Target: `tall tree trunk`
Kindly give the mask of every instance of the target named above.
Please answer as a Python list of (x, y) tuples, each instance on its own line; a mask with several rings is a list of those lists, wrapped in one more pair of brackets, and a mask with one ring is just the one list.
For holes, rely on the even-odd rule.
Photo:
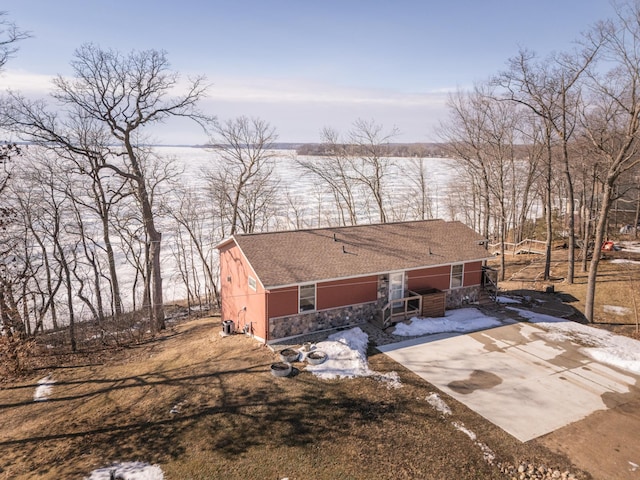
[(563, 154), (564, 172), (566, 181), (567, 189), (569, 221), (568, 224), (568, 264), (566, 281), (569, 285), (574, 283), (575, 261), (575, 228), (574, 205), (574, 188), (569, 163), (569, 155), (567, 149), (567, 142), (563, 141)]
[(103, 239), (107, 255), (111, 289), (113, 306), (113, 313), (116, 320), (120, 318), (123, 312), (122, 302), (122, 298), (119, 285), (118, 274), (115, 261), (115, 257), (112, 244), (110, 238), (108, 219), (105, 214), (102, 217)]
[(546, 235), (545, 258), (544, 274), (543, 275), (544, 280), (549, 280), (550, 276), (551, 255), (552, 251), (553, 224), (552, 203), (552, 155), (551, 146), (548, 142), (547, 147), (547, 169), (546, 176), (545, 207)]
[(166, 328), (163, 300), (162, 281), (160, 259), (162, 234), (154, 230), (150, 234), (151, 247), (150, 248), (152, 283), (152, 313), (154, 321), (153, 325), (158, 330), (162, 330)]
[(148, 267), (148, 277), (145, 281), (149, 282), (150, 318), (152, 332), (157, 332), (165, 328), (165, 320), (163, 300), (161, 265), (161, 246), (162, 234), (156, 229), (153, 211), (149, 194), (146, 187), (145, 178), (136, 152), (127, 133), (124, 138), (124, 142), (130, 164), (133, 170), (136, 193), (141, 207), (143, 224), (149, 244)]
[(638, 238), (639, 225), (640, 221), (640, 185), (639, 183), (637, 194), (636, 209), (634, 223), (634, 238)]
[(594, 237), (594, 249), (590, 265), (588, 276), (587, 292), (585, 303), (585, 316), (588, 322), (594, 322), (594, 310), (597, 276), (598, 267), (600, 259), (601, 247), (605, 239), (609, 212), (611, 204), (611, 198), (613, 187), (611, 179), (608, 179), (604, 184), (602, 195), (602, 202), (597, 225)]

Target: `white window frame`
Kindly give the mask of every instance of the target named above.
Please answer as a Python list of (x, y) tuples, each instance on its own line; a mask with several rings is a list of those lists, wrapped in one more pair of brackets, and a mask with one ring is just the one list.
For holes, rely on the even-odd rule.
[[(450, 289), (454, 289), (463, 287), (464, 285), (464, 263), (459, 263), (457, 264), (453, 264), (451, 265), (450, 276)], [(458, 285), (454, 285), (454, 278), (456, 279), (458, 278), (458, 274), (454, 274), (454, 268), (457, 267), (461, 267), (461, 269), (459, 275), (459, 283)]]
[[(298, 297), (299, 313), (304, 313), (316, 311), (317, 293), (317, 284), (313, 283), (314, 284), (307, 284), (299, 285), (298, 290)], [(308, 287), (313, 287), (313, 297), (310, 296), (302, 297), (302, 292), (303, 288), (307, 288)], [(312, 298), (312, 308), (302, 309), (302, 299), (308, 299)]]
[(255, 291), (257, 291), (257, 283), (256, 279), (250, 276), (248, 276), (248, 284), (249, 288)]
[(405, 292), (405, 271), (397, 271), (395, 272), (390, 272), (388, 277), (389, 293), (389, 302), (392, 303), (393, 307), (397, 307), (402, 305), (402, 302), (394, 302), (394, 300), (398, 300), (404, 298)]

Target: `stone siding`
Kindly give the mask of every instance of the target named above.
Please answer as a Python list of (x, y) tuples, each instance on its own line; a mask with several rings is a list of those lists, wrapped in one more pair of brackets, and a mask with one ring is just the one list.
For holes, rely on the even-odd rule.
[(318, 331), (358, 324), (371, 321), (374, 317), (378, 308), (376, 302), (368, 303), (319, 311), (269, 319), (269, 339), (271, 340), (312, 333)]
[(383, 274), (378, 276), (377, 300), (377, 304), (380, 309), (387, 303), (389, 292), (388, 278), (388, 274)]
[(447, 291), (446, 300), (446, 309), (457, 308), (466, 305), (476, 303), (478, 300), (481, 287), (477, 285), (476, 286), (464, 287)]

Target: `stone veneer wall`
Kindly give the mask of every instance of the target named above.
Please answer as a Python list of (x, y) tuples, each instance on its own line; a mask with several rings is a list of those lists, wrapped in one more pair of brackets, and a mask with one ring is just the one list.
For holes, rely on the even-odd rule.
[(383, 274), (378, 276), (377, 297), (377, 303), (379, 308), (381, 308), (387, 303), (389, 292), (389, 284), (388, 274)]
[(468, 304), (476, 303), (478, 300), (481, 286), (477, 286), (463, 287), (447, 291), (446, 300), (446, 309), (456, 308)]
[(372, 320), (377, 310), (376, 302), (368, 303), (319, 311), (269, 319), (269, 339), (271, 340), (306, 334), (329, 329), (362, 323), (367, 322)]

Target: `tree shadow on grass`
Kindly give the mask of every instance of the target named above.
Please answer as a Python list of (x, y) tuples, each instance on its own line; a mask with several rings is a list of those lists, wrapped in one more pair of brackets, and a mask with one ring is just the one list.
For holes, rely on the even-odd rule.
[[(115, 461), (143, 460), (152, 463), (161, 463), (180, 457), (193, 447), (191, 439), (195, 436), (200, 448), (210, 449), (222, 455), (242, 455), (255, 448), (284, 446), (298, 447), (334, 439), (349, 432), (350, 426), (363, 425), (393, 417), (397, 406), (386, 400), (365, 397), (337, 382), (329, 382), (329, 388), (314, 376), (300, 372), (293, 378), (276, 379), (269, 374), (268, 363), (256, 366), (225, 371), (185, 375), (179, 371), (166, 371), (126, 377), (62, 382), (58, 386), (82, 384), (96, 387), (85, 393), (54, 398), (39, 406), (29, 402), (2, 405), (4, 415), (13, 415), (28, 404), (35, 409), (56, 404), (58, 414), (66, 406), (66, 418), (56, 418), (42, 434), (16, 435), (0, 442), (0, 454), (7, 463), (4, 468), (24, 466), (37, 476), (60, 471), (67, 477), (75, 476), (80, 478), (90, 470)], [(144, 419), (126, 412), (127, 405), (113, 406), (111, 412), (90, 418), (74, 417), (74, 405), (94, 399), (107, 398), (114, 399), (115, 392), (146, 397), (156, 395), (161, 399), (144, 412)], [(170, 413), (171, 404), (179, 399), (185, 399), (185, 406), (177, 413)], [(29, 410), (20, 414), (31, 415), (43, 410)]]

